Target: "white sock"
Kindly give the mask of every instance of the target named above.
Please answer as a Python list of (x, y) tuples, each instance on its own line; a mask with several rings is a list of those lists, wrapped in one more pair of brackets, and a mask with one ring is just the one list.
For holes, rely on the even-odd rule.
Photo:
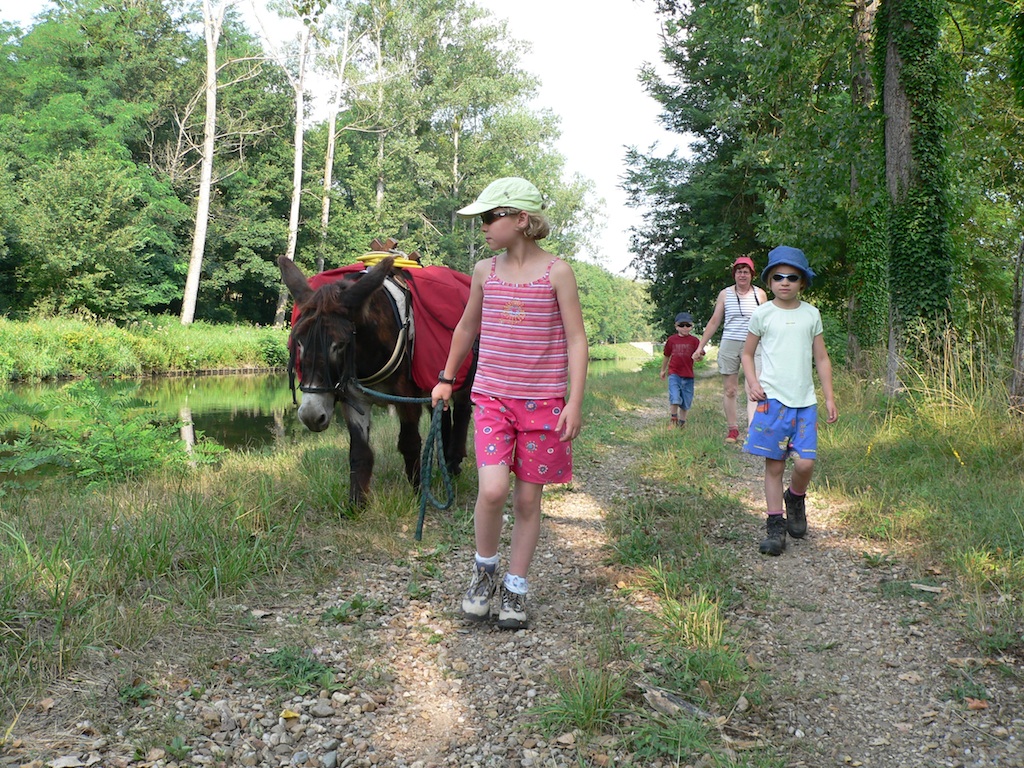
[(483, 567), (488, 572), (494, 572), (500, 560), (500, 555), (496, 554), (493, 556), (485, 558), (476, 553), (475, 556), (475, 563), (476, 567)]
[(524, 595), (528, 594), (528, 581), (526, 577), (519, 576), (508, 573), (506, 573), (503, 580), (504, 585), (506, 589), (517, 594)]

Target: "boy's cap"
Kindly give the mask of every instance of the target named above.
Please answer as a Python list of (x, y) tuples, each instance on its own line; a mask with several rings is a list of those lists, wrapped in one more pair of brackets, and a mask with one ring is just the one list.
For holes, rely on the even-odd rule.
[(675, 324), (678, 325), (682, 323), (689, 323), (692, 325), (694, 321), (691, 313), (685, 312), (681, 312), (676, 315), (675, 320)]
[(778, 246), (768, 253), (769, 262), (761, 274), (762, 283), (766, 281), (768, 272), (773, 268), (780, 265), (785, 265), (797, 268), (802, 272), (806, 283), (805, 287), (809, 287), (816, 275), (809, 265), (806, 257), (802, 250), (787, 246)]
[(532, 213), (540, 213), (545, 207), (545, 202), (537, 187), (525, 179), (517, 177), (504, 177), (491, 182), (480, 194), (474, 202), (456, 211), (459, 216), (469, 218), (497, 208), (511, 208)]
[(753, 261), (750, 257), (742, 256), (736, 259), (731, 266), (731, 272), (735, 273), (736, 269), (741, 266), (746, 266), (750, 269), (751, 273), (755, 273), (756, 269)]

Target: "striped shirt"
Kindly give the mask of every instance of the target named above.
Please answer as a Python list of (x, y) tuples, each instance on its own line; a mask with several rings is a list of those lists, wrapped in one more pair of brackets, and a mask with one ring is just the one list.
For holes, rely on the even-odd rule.
[(728, 339), (742, 342), (746, 340), (749, 322), (754, 310), (760, 305), (757, 296), (757, 290), (754, 286), (742, 297), (736, 292), (735, 287), (725, 288), (724, 309), (724, 323), (722, 335), (723, 340)]
[(535, 281), (527, 284), (508, 283), (497, 277), (495, 256), (491, 264), (491, 271), (484, 283), (478, 364), (472, 392), (495, 397), (522, 399), (564, 398), (567, 392), (568, 372), (567, 341), (555, 292), (549, 276), (557, 257), (550, 262), (544, 275)]

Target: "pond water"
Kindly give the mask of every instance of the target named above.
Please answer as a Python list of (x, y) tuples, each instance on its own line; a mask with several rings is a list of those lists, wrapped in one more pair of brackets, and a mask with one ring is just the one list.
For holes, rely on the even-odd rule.
[[(130, 393), (152, 404), (159, 417), (193, 423), (195, 430), (228, 449), (239, 450), (301, 440), (313, 435), (298, 419), (286, 373), (265, 373), (151, 378), (127, 381), (105, 381), (100, 387), (112, 393)], [(639, 369), (642, 361), (591, 361), (589, 369), (589, 376), (600, 376), (610, 372)], [(34, 402), (45, 392), (67, 384), (12, 385), (9, 392), (17, 398)], [(330, 429), (338, 429), (335, 421)]]

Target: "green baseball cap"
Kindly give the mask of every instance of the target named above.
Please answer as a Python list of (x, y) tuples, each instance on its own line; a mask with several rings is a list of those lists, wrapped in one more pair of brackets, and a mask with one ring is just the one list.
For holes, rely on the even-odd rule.
[(474, 202), (457, 211), (458, 216), (469, 218), (496, 208), (511, 208), (532, 213), (539, 213), (546, 207), (543, 197), (535, 185), (525, 179), (517, 177), (506, 177), (495, 180), (486, 187)]

